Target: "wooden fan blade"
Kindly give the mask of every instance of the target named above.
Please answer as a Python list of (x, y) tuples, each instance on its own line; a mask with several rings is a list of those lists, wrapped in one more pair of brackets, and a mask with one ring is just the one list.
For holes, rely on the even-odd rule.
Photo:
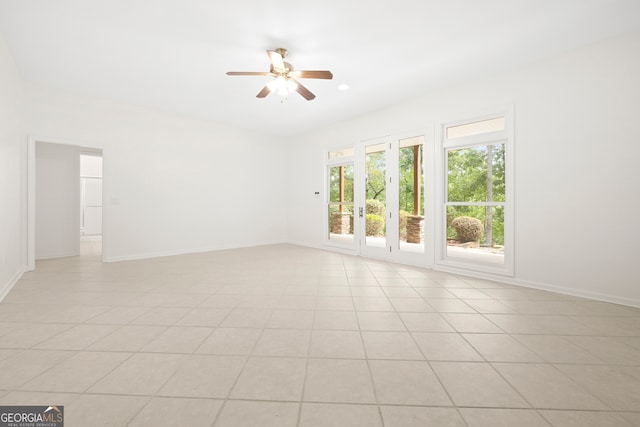
[(267, 50), (271, 63), (274, 69), (281, 72), (285, 71), (285, 67), (284, 62), (282, 55), (278, 52), (271, 50)]
[(271, 74), (272, 73), (266, 72), (239, 72), (231, 71), (226, 73), (227, 75), (232, 76), (267, 76)]
[(255, 96), (258, 98), (265, 98), (271, 91), (268, 86), (266, 86)]
[(308, 101), (313, 100), (316, 96), (299, 82), (300, 81), (294, 80), (297, 84), (297, 86), (296, 91), (301, 95)]
[(331, 71), (325, 70), (303, 70), (301, 71), (295, 71), (296, 76), (300, 78), (326, 79), (332, 79), (333, 75)]

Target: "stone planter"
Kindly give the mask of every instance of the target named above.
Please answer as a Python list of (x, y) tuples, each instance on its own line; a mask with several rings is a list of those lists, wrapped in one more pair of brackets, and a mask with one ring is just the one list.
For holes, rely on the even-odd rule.
[(350, 212), (333, 212), (331, 219), (331, 233), (336, 234), (350, 234), (351, 226), (351, 218), (352, 216)]
[(424, 217), (417, 215), (408, 215), (407, 218), (407, 234), (406, 239), (407, 243), (418, 243), (418, 244), (422, 242), (423, 231)]

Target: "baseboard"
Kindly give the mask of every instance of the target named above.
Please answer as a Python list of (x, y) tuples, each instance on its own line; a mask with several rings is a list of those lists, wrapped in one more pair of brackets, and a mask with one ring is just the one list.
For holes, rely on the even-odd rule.
[(78, 252), (63, 252), (65, 253), (48, 254), (36, 256), (35, 261), (53, 259), (61, 258), (64, 258), (78, 256), (81, 254)]
[(0, 303), (5, 298), (17, 283), (20, 279), (24, 273), (24, 269), (20, 271), (16, 272), (16, 274), (5, 284), (0, 289)]
[(209, 252), (224, 250), (238, 249), (252, 247), (288, 243), (287, 241), (279, 240), (252, 242), (234, 245), (223, 245), (198, 248), (185, 249), (172, 251), (167, 251), (148, 253), (111, 257), (103, 257), (103, 261), (108, 263), (113, 262), (129, 261), (147, 259), (164, 257), (198, 253)]

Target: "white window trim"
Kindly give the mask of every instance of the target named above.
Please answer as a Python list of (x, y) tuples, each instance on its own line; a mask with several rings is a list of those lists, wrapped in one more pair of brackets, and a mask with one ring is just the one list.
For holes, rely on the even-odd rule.
[[(436, 266), (446, 269), (464, 270), (508, 276), (514, 276), (515, 233), (514, 220), (514, 185), (515, 181), (514, 172), (514, 107), (511, 106), (488, 114), (471, 116), (466, 119), (442, 122), (436, 127), (436, 211), (436, 228), (435, 232)], [(447, 256), (446, 236), (447, 168), (445, 152), (450, 148), (464, 148), (488, 144), (502, 141), (505, 145), (505, 202), (488, 203), (490, 205), (504, 206), (505, 211), (504, 226), (504, 264), (496, 265), (455, 257)], [(446, 139), (446, 131), (448, 127), (490, 119), (505, 116), (505, 130), (485, 133), (452, 139)], [(461, 205), (473, 205), (473, 202), (460, 202)], [(449, 202), (450, 205), (457, 205), (457, 202)], [(477, 203), (483, 205), (487, 203)]]

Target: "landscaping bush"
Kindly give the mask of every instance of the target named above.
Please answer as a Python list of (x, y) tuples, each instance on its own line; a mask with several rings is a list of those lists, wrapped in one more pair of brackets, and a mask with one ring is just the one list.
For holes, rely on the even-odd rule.
[(374, 214), (366, 214), (366, 236), (382, 236), (384, 227), (384, 217)]
[(482, 237), (484, 233), (484, 227), (481, 221), (475, 218), (466, 216), (461, 216), (454, 219), (451, 224), (456, 231), (457, 235), (457, 240), (462, 243), (479, 241)]
[(386, 208), (384, 203), (378, 200), (374, 199), (370, 199), (366, 200), (366, 213), (368, 214), (372, 214), (380, 216), (384, 218), (386, 212)]

